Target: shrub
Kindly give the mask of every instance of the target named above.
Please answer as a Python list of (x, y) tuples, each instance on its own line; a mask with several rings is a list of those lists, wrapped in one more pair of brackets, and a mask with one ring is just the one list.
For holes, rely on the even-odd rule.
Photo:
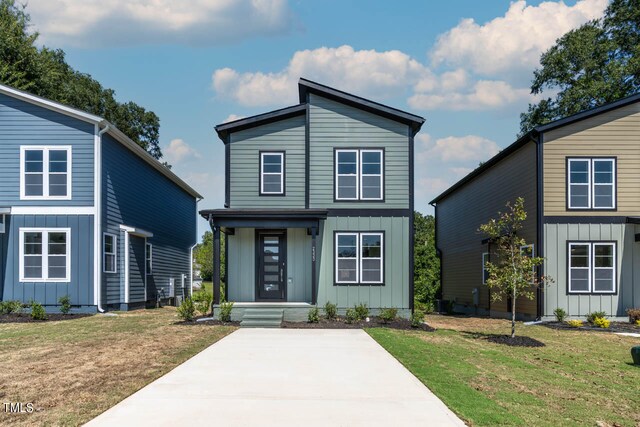
[(638, 323), (640, 320), (640, 308), (629, 308), (631, 309), (627, 309), (626, 313), (628, 314), (630, 323)]
[(610, 321), (607, 319), (603, 317), (596, 317), (593, 324), (598, 327), (601, 328), (609, 328), (610, 324)]
[(383, 308), (379, 316), (380, 318), (385, 324), (396, 319), (397, 315), (397, 309), (395, 308)]
[(565, 310), (561, 308), (557, 308), (554, 310), (554, 314), (556, 318), (557, 322), (564, 322), (567, 316), (567, 314)]
[(421, 327), (424, 321), (424, 314), (423, 312), (419, 310), (415, 310), (411, 315), (410, 319), (411, 325), (412, 327), (416, 328)]
[(350, 324), (359, 320), (360, 320), (354, 308), (348, 308), (345, 315), (346, 319), (346, 323)]
[(337, 305), (327, 301), (324, 307), (325, 315), (327, 319), (335, 319), (337, 316)]
[(308, 315), (308, 322), (311, 323), (318, 323), (319, 321), (319, 311), (317, 307), (313, 307), (313, 308), (309, 310)]
[(635, 324), (638, 326), (640, 326), (640, 319), (636, 320)]
[(581, 320), (574, 319), (566, 322), (568, 326), (576, 328), (582, 327), (583, 325), (583, 321)]
[(35, 320), (46, 320), (46, 313), (44, 308), (39, 302), (33, 301), (30, 303), (31, 311), (31, 318)]
[(219, 320), (223, 322), (230, 322), (231, 320), (231, 314), (234, 303), (232, 302), (223, 302), (220, 306)]
[(0, 314), (4, 314), (21, 313), (23, 309), (23, 305), (21, 301), (13, 300), (8, 300), (10, 301), (6, 301), (0, 302)]
[(63, 296), (58, 299), (58, 303), (60, 304), (60, 310), (62, 314), (67, 314), (70, 312), (71, 308), (71, 304), (69, 295), (64, 295), (66, 296)]
[(363, 320), (369, 316), (369, 310), (366, 304), (362, 303), (361, 304), (355, 305), (354, 308), (357, 319), (358, 320)]
[(185, 298), (177, 309), (178, 315), (182, 320), (187, 321), (193, 321), (195, 313), (195, 306), (191, 298)]
[(194, 300), (196, 310), (203, 315), (207, 315), (212, 306), (213, 298), (213, 294), (203, 289), (193, 294), (193, 302)]
[(586, 317), (587, 318), (587, 322), (591, 324), (595, 324), (595, 320), (599, 318), (605, 318), (606, 316), (606, 312), (604, 311), (596, 311), (594, 312), (588, 313)]

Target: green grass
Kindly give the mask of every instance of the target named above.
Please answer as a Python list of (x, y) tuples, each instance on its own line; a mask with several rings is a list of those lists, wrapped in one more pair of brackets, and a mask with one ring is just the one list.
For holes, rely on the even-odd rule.
[(37, 410), (32, 414), (7, 414), (0, 410), (0, 425), (79, 425), (85, 423), (234, 330), (230, 327), (179, 323), (174, 307), (121, 313), (116, 317), (94, 316), (61, 321), (50, 321), (35, 323), (0, 323), (0, 358), (3, 368), (0, 372), (0, 394), (3, 402), (32, 402)]
[(426, 385), (452, 410), (471, 425), (484, 426), (505, 425), (548, 426), (595, 425), (598, 421), (634, 426), (640, 424), (640, 368), (631, 365), (630, 347), (640, 344), (637, 339), (598, 332), (558, 331), (539, 326), (519, 326), (517, 333), (535, 338), (545, 343), (547, 347), (537, 348), (510, 347), (486, 341), (486, 334), (506, 334), (510, 324), (500, 320), (453, 318), (430, 316), (428, 322), (439, 328), (437, 332), (400, 331), (383, 328), (369, 329), (368, 333), (393, 355)]

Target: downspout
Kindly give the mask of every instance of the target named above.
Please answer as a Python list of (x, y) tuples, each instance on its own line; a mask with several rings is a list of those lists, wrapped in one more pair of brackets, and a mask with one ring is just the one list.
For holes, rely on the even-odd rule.
[(197, 243), (190, 247), (190, 289), (189, 294), (192, 298), (193, 296), (193, 265), (194, 261), (193, 256), (193, 251), (194, 249), (197, 245)]
[(96, 229), (94, 233), (96, 241), (95, 247), (99, 249), (96, 255), (96, 273), (98, 277), (96, 289), (97, 310), (101, 313), (105, 312), (102, 306), (101, 294), (102, 282), (102, 247), (101, 243), (102, 229), (102, 160), (101, 156), (102, 152), (102, 137), (110, 128), (110, 124), (107, 122), (104, 128), (98, 132), (97, 145), (94, 157), (96, 158), (95, 177), (96, 182), (99, 183), (98, 188), (98, 192), (94, 196), (96, 208), (96, 221), (95, 219)]

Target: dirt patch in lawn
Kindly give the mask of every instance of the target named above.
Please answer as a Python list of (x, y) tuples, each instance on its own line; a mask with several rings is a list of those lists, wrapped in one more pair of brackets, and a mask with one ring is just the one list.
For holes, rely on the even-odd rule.
[(376, 317), (372, 317), (369, 322), (363, 321), (348, 323), (341, 316), (333, 320), (322, 318), (317, 322), (313, 323), (305, 322), (282, 322), (282, 328), (301, 329), (353, 329), (374, 328), (383, 327), (402, 330), (411, 330), (436, 331), (434, 328), (423, 322), (420, 327), (413, 327), (408, 319), (398, 318), (392, 321), (385, 323), (380, 319)]
[(40, 323), (50, 321), (62, 321), (78, 319), (79, 318), (92, 316), (92, 314), (47, 314), (45, 320), (36, 320), (32, 318), (29, 314), (4, 314), (0, 316), (0, 323)]

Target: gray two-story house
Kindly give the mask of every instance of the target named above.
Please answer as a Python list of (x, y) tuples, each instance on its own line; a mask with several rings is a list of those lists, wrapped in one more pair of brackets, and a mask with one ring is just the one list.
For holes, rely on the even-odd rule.
[(300, 78), (298, 105), (219, 125), (215, 128), (225, 147), (226, 186), (225, 208), (199, 212), (211, 223), (214, 235), (214, 304), (221, 301), (220, 272), (220, 238), (224, 235), (226, 256), (226, 300), (235, 302), (233, 317), (240, 320), (248, 308), (275, 307), (284, 313), (284, 319), (305, 316), (311, 306), (333, 302), (342, 310), (364, 302), (374, 312), (385, 307), (394, 307), (407, 317), (413, 308), (413, 157), (414, 137), (424, 122), (424, 118)]
[(191, 277), (191, 252), (196, 240), (197, 202), (202, 196), (103, 118), (5, 86), (0, 84), (0, 300), (38, 301), (49, 311), (57, 311), (60, 297), (69, 295), (74, 312), (86, 312), (143, 307), (158, 300), (181, 296), (189, 290)]

